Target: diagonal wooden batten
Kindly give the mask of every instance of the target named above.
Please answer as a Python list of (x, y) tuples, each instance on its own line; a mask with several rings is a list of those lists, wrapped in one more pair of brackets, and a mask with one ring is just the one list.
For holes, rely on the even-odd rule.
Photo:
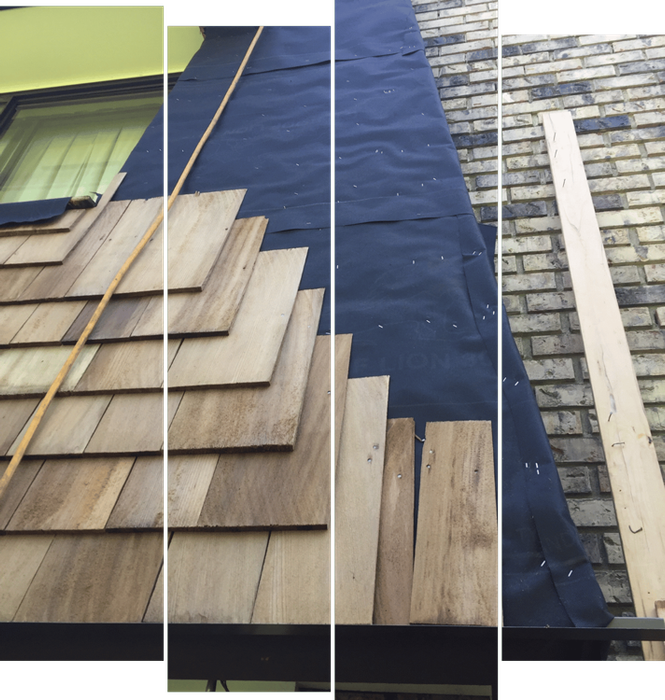
[[(570, 112), (543, 113), (543, 122), (556, 196), (588, 368), (634, 602), (638, 616), (655, 617), (655, 601), (665, 598), (665, 486), (644, 408), (616, 298)], [(665, 644), (644, 642), (645, 659), (665, 659)]]
[(491, 425), (490, 421), (428, 422), (421, 466), (418, 517), (410, 621), (417, 624), (450, 624), (496, 626), (498, 621), (497, 610), (498, 583), (497, 576), (498, 544)]

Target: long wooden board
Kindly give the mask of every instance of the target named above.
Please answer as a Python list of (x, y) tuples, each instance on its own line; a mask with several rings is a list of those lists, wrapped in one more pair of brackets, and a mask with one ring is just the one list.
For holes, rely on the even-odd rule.
[(380, 508), (383, 476), (389, 378), (385, 376), (352, 379), (348, 381), (344, 421), (336, 477), (335, 507), (336, 511), (335, 548), (335, 624), (372, 624), (379, 528)]
[(223, 533), (197, 533), (175, 532), (168, 551), (168, 620), (174, 623), (232, 623), (246, 624), (250, 623), (266, 551), (269, 532)]
[(84, 209), (68, 209), (61, 215), (48, 220), (9, 225), (0, 227), (0, 236), (11, 236), (19, 234), (33, 235), (34, 234), (45, 234), (65, 232), (71, 231), (85, 211)]
[(16, 235), (18, 236), (4, 237), (0, 237), (0, 264), (4, 264), (20, 247), (24, 243), (28, 240), (29, 236), (25, 235)]
[(498, 544), (491, 423), (487, 421), (428, 422), (421, 467), (417, 530), (410, 621), (417, 624), (450, 624), (494, 626), (498, 624), (498, 581), (497, 576)]
[(164, 521), (164, 500), (163, 483), (164, 461), (163, 456), (137, 457), (106, 524), (106, 530), (128, 530), (162, 529)]
[(330, 554), (331, 542), (329, 530), (307, 532), (287, 531), (271, 532), (251, 622), (255, 624), (330, 624)]
[(218, 459), (218, 455), (183, 455), (170, 457), (168, 467), (168, 498), (169, 528), (191, 528), (196, 526), (208, 492)]
[(43, 272), (44, 268), (40, 267), (29, 267), (25, 268), (14, 268), (0, 269), (0, 303), (8, 303), (20, 300), (27, 290), (35, 281), (38, 276)]
[[(587, 362), (632, 593), (637, 616), (655, 617), (655, 600), (665, 599), (665, 485), (645, 412), (615, 294), (571, 116), (569, 112), (550, 112), (543, 115), (548, 152)], [(644, 643), (645, 658), (665, 660), (665, 645)]]
[(45, 302), (38, 305), (34, 312), (11, 340), (11, 345), (52, 345), (59, 344), (64, 335), (85, 306), (85, 302), (79, 301), (61, 303), (57, 302)]
[(323, 297), (323, 289), (299, 291), (292, 317), (294, 322), (289, 324), (270, 387), (187, 390), (169, 430), (169, 448), (171, 452), (204, 451), (249, 451), (292, 450), (296, 439)]
[(146, 611), (142, 622), (151, 623), (163, 623), (164, 619), (164, 566), (162, 565), (161, 569)]
[(4, 455), (11, 446), (34, 412), (39, 402), (37, 398), (31, 399), (11, 399), (0, 400), (0, 455)]
[[(44, 460), (34, 460), (24, 459), (21, 463), (20, 468), (16, 470), (5, 492), (0, 500), (0, 529), (4, 529), (32, 483)], [(10, 460), (4, 460), (0, 462), (0, 476), (3, 475)]]
[(413, 573), (414, 510), (415, 490), (415, 467), (414, 460), (415, 422), (410, 417), (388, 420), (381, 506), (373, 624), (409, 624)]
[(341, 438), (343, 423), (346, 398), (352, 341), (352, 334), (337, 334), (335, 337), (335, 357), (336, 357), (334, 378), (335, 384), (335, 462), (337, 463), (339, 459)]
[(62, 534), (56, 535), (33, 580), (13, 620), (25, 622), (141, 622), (158, 576), (163, 555), (162, 533), (144, 533)]
[(176, 388), (211, 386), (215, 387), (230, 386), (269, 385), (290, 318), (297, 312), (304, 314), (304, 318), (294, 318), (294, 323), (307, 322), (313, 310), (301, 304), (294, 306), (305, 261), (307, 248), (264, 252), (259, 255), (230, 335), (185, 339), (169, 371), (169, 387)]
[(23, 305), (10, 305), (0, 306), (0, 345), (8, 345), (16, 334), (20, 331), (22, 327), (38, 307), (38, 304), (27, 304)]
[(203, 507), (199, 508), (200, 518), (182, 524), (215, 529), (240, 529), (324, 527), (330, 522), (330, 336), (317, 336), (303, 406), (303, 416), (293, 452), (281, 452), (230, 454), (220, 454)]

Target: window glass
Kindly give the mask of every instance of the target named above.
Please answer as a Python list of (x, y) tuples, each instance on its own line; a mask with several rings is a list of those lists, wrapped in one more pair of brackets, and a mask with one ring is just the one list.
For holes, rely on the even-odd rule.
[(0, 202), (15, 202), (90, 195), (103, 192), (112, 179), (121, 169), (125, 161), (162, 104), (162, 94), (151, 96), (132, 96), (68, 101), (50, 105), (18, 107), (12, 122), (0, 138)]

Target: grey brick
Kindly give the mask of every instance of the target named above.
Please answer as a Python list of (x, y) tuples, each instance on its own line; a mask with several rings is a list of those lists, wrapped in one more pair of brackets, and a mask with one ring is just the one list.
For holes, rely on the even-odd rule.
[(457, 86), (468, 85), (470, 81), (468, 75), (452, 75), (450, 76), (442, 77), (435, 79), (436, 86), (440, 88), (443, 87), (453, 87)]
[(561, 463), (600, 463), (604, 462), (604, 455), (600, 438), (594, 437), (552, 437), (550, 440), (556, 462)]
[(571, 516), (576, 526), (581, 527), (600, 527), (617, 526), (616, 515), (613, 501), (605, 499), (568, 499), (568, 505)]
[(620, 195), (607, 195), (601, 196), (591, 197), (596, 211), (619, 210), (624, 208)]
[(650, 60), (619, 64), (619, 71), (620, 75), (652, 72), (665, 69), (665, 59), (653, 59), (655, 60)]
[(549, 85), (538, 88), (532, 88), (531, 93), (532, 99), (540, 99), (568, 95), (583, 93), (592, 93), (592, 86), (590, 82), (583, 81), (581, 82), (576, 82), (560, 85)]
[(466, 37), (465, 34), (451, 34), (446, 36), (429, 37), (425, 39), (425, 46), (429, 48), (435, 46), (450, 44), (462, 43), (466, 41)]
[(605, 562), (602, 554), (600, 535), (593, 533), (581, 533), (580, 538), (587, 554), (592, 564), (601, 564)]
[(613, 116), (596, 119), (590, 119), (574, 120), (574, 125), (576, 133), (583, 133), (625, 128), (630, 128), (630, 121), (628, 116), (623, 115), (621, 116)]
[(581, 335), (564, 334), (566, 335), (535, 336), (531, 338), (533, 352), (534, 356), (568, 355), (584, 353), (584, 347)]
[(539, 406), (543, 408), (554, 408), (564, 406), (569, 406), (590, 407), (594, 406), (593, 394), (591, 388), (588, 384), (581, 385), (577, 384), (562, 384), (558, 385), (539, 386), (535, 388), (536, 398)]
[(471, 148), (481, 146), (486, 146), (498, 144), (498, 133), (495, 131), (488, 131), (474, 134), (452, 134), (453, 142), (457, 148)]
[[(544, 202), (532, 202), (528, 203), (519, 203), (502, 206), (503, 219), (506, 220), (521, 218), (542, 217), (547, 216), (547, 204)], [(494, 213), (496, 221), (496, 207)]]
[(567, 37), (565, 38), (548, 40), (535, 42), (524, 44), (521, 46), (523, 54), (535, 53), (541, 51), (552, 51), (558, 49), (577, 47), (577, 40), (573, 37)]
[(632, 603), (632, 598), (627, 573), (620, 571), (596, 571), (596, 578), (598, 582), (605, 599), (609, 603), (614, 603), (625, 604)]
[(493, 49), (482, 49), (477, 51), (473, 51), (468, 54), (467, 58), (467, 62), (471, 63), (483, 60), (492, 59), (497, 57), (497, 49), (491, 48)]
[(607, 556), (608, 562), (611, 564), (617, 565), (624, 564), (625, 562), (621, 540), (619, 533), (605, 533), (603, 536), (603, 542)]
[(661, 304), (665, 303), (665, 285), (649, 285), (649, 286), (630, 288), (629, 287), (616, 289), (616, 294), (618, 302), (620, 306), (631, 306), (653, 304)]
[(521, 47), (518, 45), (512, 45), (508, 46), (502, 46), (502, 57), (509, 57), (519, 55), (521, 55)]
[(592, 55), (611, 53), (612, 49), (611, 45), (606, 43), (601, 43), (579, 48), (575, 47), (554, 50), (551, 55), (553, 60), (557, 60), (578, 57), (585, 57)]

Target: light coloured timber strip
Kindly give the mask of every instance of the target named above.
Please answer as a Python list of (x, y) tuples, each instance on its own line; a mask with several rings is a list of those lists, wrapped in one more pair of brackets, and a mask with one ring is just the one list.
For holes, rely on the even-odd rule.
[[(75, 301), (71, 302), (45, 302), (37, 305), (34, 311), (15, 335), (11, 338), (11, 345), (27, 346), (32, 345), (53, 345), (60, 344), (62, 338), (86, 305), (84, 301)], [(21, 308), (22, 306), (11, 306), (5, 308)], [(36, 305), (29, 304), (25, 306), (32, 307)]]
[[(269, 385), (290, 318), (296, 311), (295, 302), (307, 252), (307, 248), (265, 251), (259, 255), (231, 333), (226, 336), (184, 339), (175, 359), (169, 369), (169, 387), (176, 389), (185, 387)], [(312, 313), (300, 303), (297, 308), (301, 314)], [(296, 317), (293, 322), (301, 323)]]
[(20, 330), (33, 313), (38, 308), (38, 304), (26, 304), (24, 305), (8, 305), (0, 306), (0, 345), (8, 345)]
[(4, 455), (13, 443), (16, 437), (25, 426), (33, 414), (39, 402), (37, 398), (29, 399), (8, 399), (0, 400), (0, 454)]
[[(178, 196), (168, 215), (168, 277), (170, 290), (197, 291), (202, 290), (214, 264), (222, 251), (232, 225), (247, 190), (233, 190), (182, 195)], [(156, 293), (163, 289), (163, 264), (162, 260), (163, 236), (163, 227), (160, 227), (118, 287), (118, 294)]]
[(172, 453), (202, 451), (251, 451), (292, 450), (296, 439), (323, 299), (323, 289), (302, 291), (298, 293), (291, 320), (288, 326), (270, 387), (234, 387), (223, 389), (191, 389), (186, 391), (169, 430), (169, 449)]
[[(115, 299), (111, 299), (89, 337), (89, 342), (102, 342), (112, 340), (129, 339), (150, 303), (154, 300), (158, 300), (162, 309), (163, 296), (144, 296)], [(62, 338), (62, 343), (76, 343), (98, 305), (97, 301), (89, 301)], [(150, 334), (144, 334), (157, 339), (163, 337), (163, 324), (161, 320), (154, 333)], [(80, 302), (61, 302), (61, 304), (71, 304)]]
[(29, 236), (23, 235), (18, 236), (4, 237), (0, 237), (0, 264), (4, 265), (5, 262), (28, 240)]
[(389, 377), (383, 376), (351, 379), (348, 382), (345, 411), (339, 458), (336, 473), (335, 511), (336, 515), (335, 546), (335, 624), (372, 624), (382, 485), (383, 477)]
[(148, 457), (138, 457), (135, 461), (105, 527), (106, 530), (125, 530), (162, 529), (164, 521), (164, 504), (163, 483), (164, 461), (163, 456), (152, 456)]
[(71, 231), (86, 210), (82, 209), (68, 209), (61, 215), (48, 220), (9, 225), (0, 227), (0, 237), (5, 236), (13, 236), (19, 234), (24, 234), (28, 235), (41, 234), (59, 233)]
[(147, 609), (143, 618), (143, 622), (150, 623), (163, 623), (164, 619), (164, 567), (162, 563), (159, 575), (150, 599)]
[(269, 532), (219, 533), (197, 533), (177, 532), (173, 535), (168, 554), (168, 621), (173, 623), (246, 624), (250, 623), (268, 542)]
[(343, 424), (350, 359), (352, 340), (352, 334), (337, 334), (335, 337), (335, 461), (338, 462), (340, 450), (340, 444)]
[[(27, 459), (22, 462), (21, 469), (16, 472), (11, 482), (11, 484), (6, 490), (0, 500), (0, 529), (4, 529), (16, 510), (41, 467), (43, 460), (31, 460)], [(10, 460), (4, 460), (0, 462), (0, 477), (4, 474)]]
[(497, 602), (498, 590), (497, 568), (498, 544), (491, 423), (487, 421), (428, 422), (422, 458), (410, 623), (423, 624), (449, 624), (494, 626), (498, 624)]
[(215, 455), (183, 455), (179, 456), (170, 456), (168, 464), (168, 498), (169, 528), (191, 528), (195, 527), (199, 519), (219, 457)]
[[(665, 599), (665, 487), (630, 354), (570, 113), (566, 112), (551, 112), (542, 114), (547, 146), (587, 363), (628, 573), (637, 616), (655, 617), (655, 600)], [(646, 642), (643, 646), (646, 659), (665, 659), (664, 645)]]

